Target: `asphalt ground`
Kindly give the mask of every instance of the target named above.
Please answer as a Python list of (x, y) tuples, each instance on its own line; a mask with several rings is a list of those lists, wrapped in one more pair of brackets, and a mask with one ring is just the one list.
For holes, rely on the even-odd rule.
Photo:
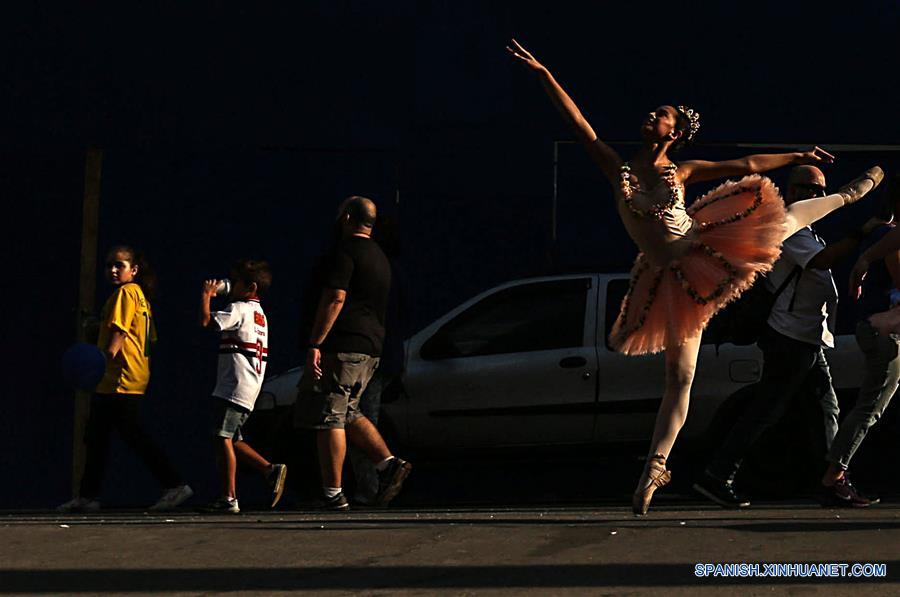
[[(890, 502), (862, 510), (832, 510), (804, 503), (762, 503), (744, 511), (724, 510), (681, 495), (661, 494), (649, 516), (635, 518), (626, 507), (603, 505), (452, 508), (398, 508), (330, 513), (310, 511), (246, 511), (232, 516), (207, 516), (187, 510), (158, 516), (135, 510), (64, 516), (42, 511), (0, 514), (4, 540), (0, 544), (0, 594), (144, 594), (148, 595), (283, 594), (300, 591), (332, 595), (473, 595), (784, 594), (877, 595), (900, 594), (900, 503)], [(769, 577), (695, 576), (696, 564), (739, 563), (884, 563), (886, 577)]]

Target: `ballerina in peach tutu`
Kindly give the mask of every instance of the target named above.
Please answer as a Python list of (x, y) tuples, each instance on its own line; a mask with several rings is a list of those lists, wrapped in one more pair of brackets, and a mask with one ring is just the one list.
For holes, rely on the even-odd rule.
[[(627, 231), (640, 250), (632, 270), (630, 285), (610, 335), (610, 343), (618, 351), (632, 356), (665, 351), (665, 386), (646, 463), (631, 502), (635, 514), (646, 514), (654, 491), (672, 479), (665, 462), (687, 415), (690, 391), (699, 352), (701, 334), (711, 317), (753, 283), (758, 273), (769, 271), (780, 253), (781, 241), (840, 207), (856, 201), (879, 184), (884, 174), (877, 165), (832, 195), (793, 203), (786, 208), (775, 185), (759, 173), (790, 165), (831, 163), (834, 157), (818, 147), (806, 152), (749, 155), (743, 158), (718, 162), (695, 160), (674, 163), (668, 155), (692, 140), (700, 129), (699, 113), (684, 106), (663, 105), (648, 114), (641, 127), (643, 146), (627, 163), (601, 139), (549, 71), (513, 39), (506, 51), (536, 75), (550, 99), (612, 185), (618, 212)], [(686, 207), (684, 187), (693, 183), (743, 175), (743, 179), (726, 182)]]

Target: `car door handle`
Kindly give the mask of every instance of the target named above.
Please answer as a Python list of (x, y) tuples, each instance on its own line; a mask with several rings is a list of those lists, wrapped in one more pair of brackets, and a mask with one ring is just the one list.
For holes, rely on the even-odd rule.
[(563, 358), (559, 363), (559, 366), (563, 368), (577, 368), (585, 366), (587, 364), (587, 360), (583, 357), (577, 356)]

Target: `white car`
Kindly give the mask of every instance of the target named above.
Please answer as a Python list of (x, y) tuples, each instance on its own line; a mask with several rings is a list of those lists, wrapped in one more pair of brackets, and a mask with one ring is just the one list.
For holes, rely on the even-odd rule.
[[(615, 352), (605, 342), (628, 284), (628, 274), (573, 274), (517, 280), (500, 285), (471, 298), (407, 340), (405, 373), (383, 400), (381, 426), (388, 428), (393, 439), (409, 450), (475, 449), (649, 441), (663, 388), (664, 367), (662, 354), (631, 358)], [(690, 413), (681, 437), (698, 438), (706, 431), (722, 403), (759, 379), (762, 361), (757, 346), (702, 345), (693, 388)], [(852, 336), (838, 336), (835, 349), (827, 352), (836, 390), (851, 393), (859, 386), (863, 360)], [(300, 367), (266, 381), (256, 410), (294, 403)]]

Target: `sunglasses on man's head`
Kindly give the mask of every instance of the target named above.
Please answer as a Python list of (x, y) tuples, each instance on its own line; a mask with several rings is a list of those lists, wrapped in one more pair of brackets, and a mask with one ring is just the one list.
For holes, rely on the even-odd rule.
[(814, 196), (826, 196), (826, 190), (824, 186), (816, 184), (808, 183), (803, 184), (795, 184), (794, 186), (799, 190), (806, 191)]

